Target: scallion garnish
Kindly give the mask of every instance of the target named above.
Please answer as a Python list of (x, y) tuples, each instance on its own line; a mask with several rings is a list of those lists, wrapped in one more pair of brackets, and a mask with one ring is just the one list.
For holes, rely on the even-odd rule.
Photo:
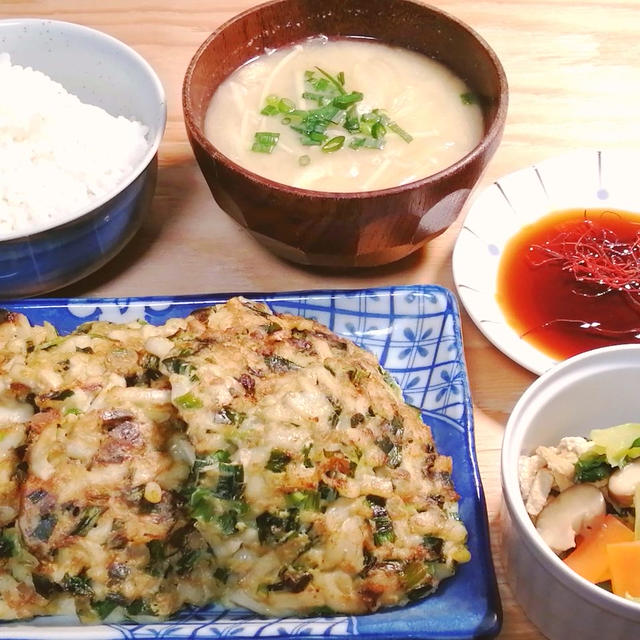
[(460, 94), (461, 101), (465, 105), (470, 105), (478, 103), (478, 98), (475, 93), (470, 91)]
[(335, 78), (330, 74), (321, 68), (316, 66), (315, 68), (337, 89), (340, 94), (345, 94), (346, 92), (343, 87), (344, 81), (344, 74), (345, 73), (341, 72), (337, 75), (342, 78), (343, 82), (341, 83), (339, 79)]
[(271, 116), (276, 115), (279, 113), (279, 109), (275, 105), (271, 104), (267, 104), (261, 111), (260, 113), (263, 115)]
[(404, 141), (408, 143), (412, 141), (413, 137), (403, 129), (395, 122), (390, 122), (386, 125), (389, 129), (401, 137)]
[[(273, 95), (269, 95), (261, 112), (264, 116), (283, 116), (280, 122), (300, 134), (300, 143), (305, 146), (319, 146), (324, 153), (336, 152), (346, 146), (352, 149), (380, 149), (384, 147), (387, 133), (391, 131), (408, 143), (412, 141), (412, 136), (390, 119), (382, 109), (374, 109), (370, 112), (359, 115), (357, 105), (365, 98), (360, 91), (346, 91), (345, 86), (345, 74), (341, 71), (335, 76), (320, 67), (315, 67), (316, 71), (308, 70), (304, 73), (305, 90), (302, 94), (303, 99), (316, 103), (316, 107), (308, 110), (297, 109), (293, 101)], [(256, 132), (252, 148), (253, 151), (270, 154), (278, 143), (279, 134), (272, 132)], [(346, 135), (331, 135), (336, 128), (342, 128), (353, 136), (347, 141)], [(299, 164), (306, 167), (311, 161), (310, 155), (305, 154), (299, 157)]]
[(263, 153), (271, 153), (277, 144), (280, 134), (272, 132), (256, 132), (254, 136), (254, 142), (252, 146), (252, 151)]
[(386, 134), (386, 128), (381, 122), (377, 122), (372, 125), (371, 131), (373, 138), (377, 140), (383, 138)]
[(335, 136), (325, 143), (322, 147), (322, 151), (327, 153), (334, 152), (339, 150), (343, 147), (345, 140), (345, 136)]

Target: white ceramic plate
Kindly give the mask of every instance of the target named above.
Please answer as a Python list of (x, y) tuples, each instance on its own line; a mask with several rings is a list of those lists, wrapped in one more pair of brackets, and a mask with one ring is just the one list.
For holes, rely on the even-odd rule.
[(640, 152), (581, 150), (547, 160), (502, 177), (479, 194), (469, 210), (455, 245), (453, 255), (453, 277), (462, 303), (477, 326), (492, 343), (513, 360), (536, 374), (541, 374), (558, 362), (520, 338), (517, 332), (508, 325), (496, 299), (496, 283), (498, 267), (502, 252), (508, 240), (524, 226), (555, 210), (571, 208), (607, 207), (640, 212), (640, 193), (638, 167), (640, 163)]

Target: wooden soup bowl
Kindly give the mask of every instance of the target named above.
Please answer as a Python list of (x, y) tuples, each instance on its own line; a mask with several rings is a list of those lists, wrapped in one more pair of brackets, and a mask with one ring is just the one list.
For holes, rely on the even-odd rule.
[[(498, 58), (484, 40), (465, 24), (435, 8), (407, 0), (273, 0), (237, 15), (212, 33), (192, 58), (183, 83), (183, 109), (188, 136), (198, 163), (218, 205), (276, 254), (292, 261), (309, 265), (343, 267), (382, 265), (403, 258), (443, 231), (455, 220), (500, 141), (506, 117), (508, 98), (507, 79)], [(418, 51), (446, 65), (479, 96), (484, 116), (484, 134), (478, 145), (462, 159), (442, 171), (401, 186), (371, 191), (348, 193), (324, 192), (284, 185), (255, 174), (227, 158), (204, 135), (204, 120), (211, 97), (223, 80), (244, 63), (269, 49), (279, 48), (321, 34), (331, 37), (361, 36)]]

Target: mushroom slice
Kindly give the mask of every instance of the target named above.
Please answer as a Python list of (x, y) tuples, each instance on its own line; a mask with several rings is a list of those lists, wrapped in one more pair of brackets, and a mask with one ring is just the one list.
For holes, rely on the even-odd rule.
[(640, 460), (636, 460), (628, 464), (612, 473), (609, 479), (608, 486), (609, 495), (622, 506), (630, 506), (632, 505), (636, 488), (640, 483)]
[(575, 536), (597, 517), (605, 514), (606, 508), (604, 497), (599, 489), (589, 484), (578, 484), (568, 489), (549, 502), (537, 517), (536, 528), (543, 539), (555, 553), (560, 553), (575, 546)]

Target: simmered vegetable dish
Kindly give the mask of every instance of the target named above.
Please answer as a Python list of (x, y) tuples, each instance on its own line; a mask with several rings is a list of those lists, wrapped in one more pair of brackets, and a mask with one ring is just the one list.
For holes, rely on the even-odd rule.
[(640, 424), (628, 423), (609, 428), (591, 431), (589, 439), (578, 437), (565, 437), (554, 447), (539, 446), (533, 456), (523, 456), (520, 461), (520, 486), (527, 510), (543, 539), (573, 570), (586, 579), (628, 599), (640, 601), (640, 518), (636, 517), (640, 504)]

